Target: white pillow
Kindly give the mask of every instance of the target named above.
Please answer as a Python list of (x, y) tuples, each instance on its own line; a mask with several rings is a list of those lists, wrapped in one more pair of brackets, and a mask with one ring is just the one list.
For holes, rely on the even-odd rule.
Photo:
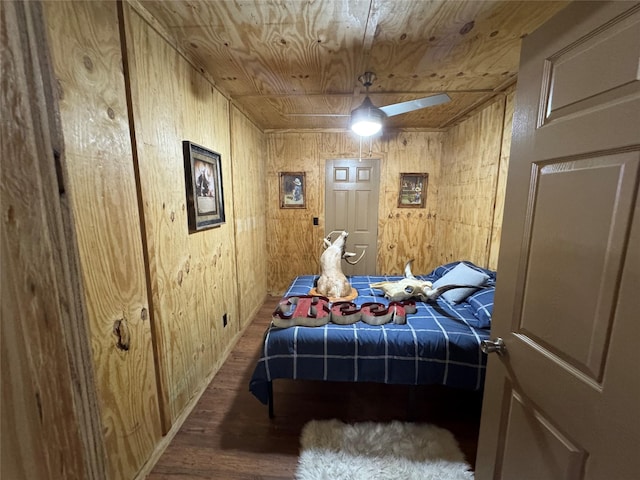
[[(490, 277), (484, 273), (469, 267), (461, 262), (455, 267), (432, 284), (434, 288), (446, 285), (462, 285), (481, 286), (485, 285), (487, 281)], [(443, 292), (442, 297), (450, 303), (456, 304), (461, 302), (478, 290), (474, 288), (458, 288)]]

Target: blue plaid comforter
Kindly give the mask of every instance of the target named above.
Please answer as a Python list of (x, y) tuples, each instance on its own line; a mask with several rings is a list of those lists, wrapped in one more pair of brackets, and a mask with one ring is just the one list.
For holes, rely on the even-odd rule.
[[(272, 324), (265, 333), (262, 353), (250, 381), (250, 391), (264, 404), (268, 404), (268, 384), (277, 378), (332, 381), (367, 382), (416, 385), (437, 384), (473, 390), (483, 389), (487, 356), (481, 352), (480, 342), (489, 337), (489, 329), (478, 327), (478, 309), (466, 301), (453, 306), (441, 297), (434, 303), (416, 302), (417, 313), (407, 315), (407, 322), (404, 326), (390, 323), (379, 326), (372, 326), (360, 321), (352, 325), (339, 325), (331, 323), (318, 327), (301, 327), (278, 328)], [(368, 284), (385, 280), (397, 280), (403, 277), (385, 276), (354, 276), (348, 278), (359, 294), (354, 303), (376, 302), (388, 304), (381, 291), (371, 289)], [(307, 295), (318, 276), (300, 276), (295, 279), (284, 296)], [(439, 276), (433, 273), (416, 277), (434, 281)]]

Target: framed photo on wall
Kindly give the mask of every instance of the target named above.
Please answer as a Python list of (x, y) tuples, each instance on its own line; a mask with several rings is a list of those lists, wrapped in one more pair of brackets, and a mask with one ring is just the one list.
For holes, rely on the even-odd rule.
[(305, 172), (280, 172), (280, 208), (306, 208), (306, 189)]
[(225, 221), (223, 188), (222, 184), (221, 155), (189, 141), (183, 141), (183, 152), (184, 156), (188, 222), (190, 232), (195, 232), (222, 225)]
[(398, 208), (425, 208), (428, 180), (428, 173), (400, 173), (400, 185), (398, 201)]

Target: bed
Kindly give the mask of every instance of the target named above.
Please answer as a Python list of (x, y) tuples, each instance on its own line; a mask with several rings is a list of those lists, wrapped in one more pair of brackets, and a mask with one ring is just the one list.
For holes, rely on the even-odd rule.
[[(483, 389), (486, 366), (486, 356), (480, 349), (481, 340), (488, 340), (495, 287), (496, 272), (479, 267), (470, 262), (453, 262), (438, 267), (426, 275), (416, 275), (417, 278), (441, 283), (463, 267), (482, 273), (486, 279), (481, 287), (457, 294), (454, 302), (444, 296), (428, 303), (417, 301), (415, 313), (407, 315), (405, 324), (388, 323), (376, 327), (360, 321), (349, 326), (330, 323), (316, 327), (293, 326), (286, 328), (276, 327), (272, 322), (265, 332), (262, 351), (250, 381), (250, 392), (262, 403), (269, 406), (269, 415), (273, 417), (273, 380), (278, 379), (361, 382), (414, 385), (440, 385), (476, 391)], [(389, 305), (381, 290), (369, 288), (369, 284), (385, 280), (400, 280), (401, 276), (352, 276), (348, 279), (359, 294), (353, 302), (359, 306), (370, 301)], [(309, 294), (319, 276), (308, 275), (296, 277), (282, 298)]]

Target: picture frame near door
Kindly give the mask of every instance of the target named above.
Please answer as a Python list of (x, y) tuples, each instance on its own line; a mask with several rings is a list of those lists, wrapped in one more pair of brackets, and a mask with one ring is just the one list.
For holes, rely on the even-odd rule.
[(221, 166), (221, 155), (211, 150), (189, 141), (183, 141), (183, 147), (187, 203), (188, 224), (190, 233), (197, 232), (211, 228), (220, 226), (225, 223), (224, 201)]
[(428, 183), (428, 173), (401, 173), (400, 178), (398, 202), (398, 208), (424, 208), (426, 204), (426, 200)]
[(279, 187), (280, 207), (282, 209), (306, 209), (306, 179), (305, 172), (281, 172), (280, 175)]

